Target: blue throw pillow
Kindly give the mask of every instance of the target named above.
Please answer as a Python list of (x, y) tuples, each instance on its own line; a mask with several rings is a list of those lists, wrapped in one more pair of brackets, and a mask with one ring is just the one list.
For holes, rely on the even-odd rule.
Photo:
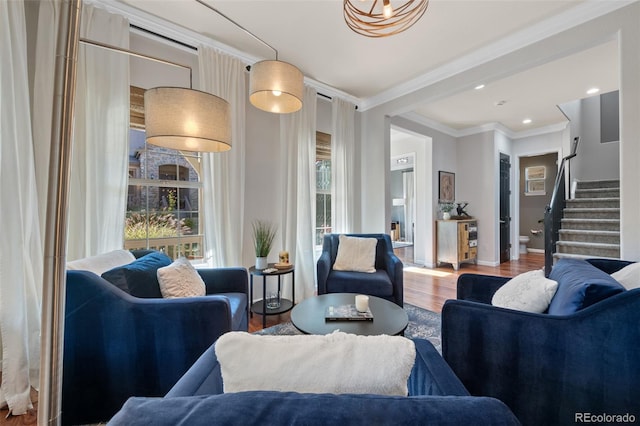
[(170, 265), (172, 262), (170, 258), (161, 252), (153, 252), (142, 257), (126, 265), (114, 268), (103, 273), (102, 277), (116, 286), (135, 297), (148, 298), (162, 298), (157, 275), (157, 270), (162, 267)]
[(550, 304), (548, 312), (551, 315), (569, 315), (614, 295), (625, 291), (624, 287), (609, 275), (584, 260), (562, 258), (553, 267), (549, 278), (558, 282), (557, 291)]

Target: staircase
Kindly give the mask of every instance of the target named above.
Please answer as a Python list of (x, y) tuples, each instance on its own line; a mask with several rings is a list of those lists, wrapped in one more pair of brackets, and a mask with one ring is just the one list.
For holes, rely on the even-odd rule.
[(566, 204), (561, 222), (554, 260), (565, 257), (578, 258), (591, 258), (595, 257), (620, 258), (620, 221), (619, 180), (606, 180), (604, 181), (586, 181), (578, 182), (575, 192), (575, 198), (566, 200)]

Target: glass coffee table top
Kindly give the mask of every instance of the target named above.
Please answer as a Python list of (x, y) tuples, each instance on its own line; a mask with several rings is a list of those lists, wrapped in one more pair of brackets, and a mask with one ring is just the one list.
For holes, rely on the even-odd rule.
[(374, 317), (373, 321), (325, 321), (325, 311), (328, 306), (337, 306), (355, 303), (355, 293), (332, 293), (317, 296), (306, 299), (294, 307), (291, 313), (291, 322), (300, 331), (307, 334), (329, 334), (336, 330), (351, 334), (364, 335), (395, 335), (403, 333), (408, 324), (408, 316), (405, 310), (394, 303), (375, 296), (369, 296), (369, 306)]

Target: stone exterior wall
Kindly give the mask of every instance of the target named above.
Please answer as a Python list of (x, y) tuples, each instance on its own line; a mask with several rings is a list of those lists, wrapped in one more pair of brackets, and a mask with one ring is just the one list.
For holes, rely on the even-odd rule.
[[(195, 188), (176, 188), (169, 185), (165, 187), (146, 187), (130, 188), (129, 192), (127, 210), (132, 211), (147, 210), (147, 205), (145, 201), (148, 192), (148, 211), (163, 210), (170, 208), (167, 192), (170, 188), (180, 193), (180, 201), (179, 206), (171, 206), (179, 218), (186, 220), (188, 226), (192, 228), (192, 233), (198, 233), (199, 190)], [(129, 174), (137, 178), (159, 179), (161, 166), (168, 165), (173, 166), (174, 174), (176, 161), (175, 151), (155, 146), (152, 151), (140, 150), (136, 155), (139, 161), (139, 168)], [(198, 176), (195, 170), (183, 156), (179, 156), (176, 160), (181, 172), (185, 169), (188, 173), (188, 181), (197, 182)]]

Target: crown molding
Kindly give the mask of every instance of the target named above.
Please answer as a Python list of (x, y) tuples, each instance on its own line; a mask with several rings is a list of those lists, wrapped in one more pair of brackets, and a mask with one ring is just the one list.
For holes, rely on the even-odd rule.
[(638, 1), (634, 0), (600, 1), (596, 0), (588, 0), (579, 5), (563, 12), (535, 25), (519, 31), (496, 42), (479, 49), (472, 53), (455, 60), (422, 75), (371, 97), (363, 99), (361, 105), (361, 110), (365, 111), (396, 99), (400, 97), (429, 86), (452, 76), (469, 70), (480, 65), (503, 56), (594, 19)]
[(473, 135), (486, 132), (493, 131), (501, 133), (513, 140), (559, 132), (565, 130), (570, 123), (567, 121), (524, 131), (515, 132), (500, 123), (489, 123), (464, 129), (454, 129), (444, 124), (420, 115), (414, 112), (410, 112), (400, 115), (400, 117), (448, 135), (452, 137), (457, 138)]
[(515, 136), (511, 139), (520, 139), (528, 137), (536, 136), (564, 131), (569, 125), (569, 121), (564, 121), (562, 122), (546, 126), (528, 130), (517, 132), (513, 135)]

